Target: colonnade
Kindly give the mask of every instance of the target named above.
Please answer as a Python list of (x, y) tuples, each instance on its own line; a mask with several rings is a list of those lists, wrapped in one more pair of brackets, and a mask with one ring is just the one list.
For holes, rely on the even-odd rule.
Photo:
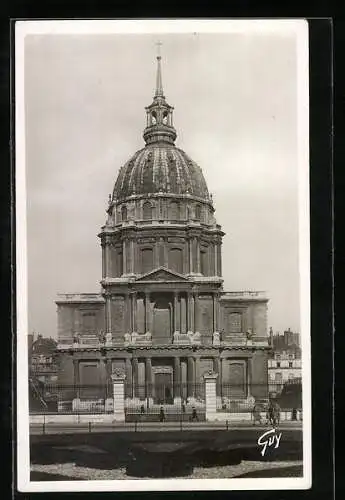
[[(175, 355), (171, 357), (171, 361), (169, 366), (171, 375), (172, 394), (173, 398), (197, 397), (203, 389), (202, 378), (200, 367), (201, 355), (195, 355), (183, 356)], [(153, 365), (152, 361), (153, 357), (147, 355), (144, 357), (133, 356), (124, 358), (125, 378), (125, 394), (127, 398), (152, 398), (157, 387), (155, 379), (155, 373), (160, 373), (160, 369)], [(216, 356), (212, 358), (213, 362), (213, 372), (218, 374), (216, 381), (216, 392), (217, 396), (222, 396), (223, 372), (224, 374), (223, 364), (229, 360), (225, 357)], [(251, 387), (253, 372), (253, 359), (249, 357), (246, 363), (246, 374), (247, 396), (251, 395)], [(114, 359), (108, 358), (100, 361), (105, 363), (105, 374), (108, 385), (111, 382), (111, 377)], [(80, 368), (79, 364), (82, 359), (74, 359), (74, 386), (80, 386)], [(182, 362), (186, 363), (186, 377), (182, 377)], [(144, 365), (144, 370), (140, 374), (139, 363)], [(159, 358), (155, 357), (155, 365)]]
[[(201, 325), (201, 317), (200, 296), (199, 292), (186, 291), (180, 292), (175, 290), (171, 292), (162, 291), (160, 295), (165, 295), (170, 303), (172, 314), (172, 333), (176, 332), (180, 333), (195, 332), (199, 332)], [(138, 329), (138, 297), (144, 298), (144, 325), (145, 333), (149, 332), (152, 324), (152, 320), (151, 316), (152, 312), (151, 305), (151, 300), (155, 300), (154, 294), (147, 291), (141, 292), (133, 291), (125, 294), (124, 323), (124, 327), (125, 333), (137, 333)], [(212, 292), (212, 310), (212, 326), (213, 332), (218, 332), (220, 327), (220, 304), (219, 300), (220, 296), (220, 292)], [(106, 332), (112, 332), (112, 326), (111, 295), (106, 295)], [(183, 305), (185, 302), (185, 311)]]
[[(152, 270), (160, 267), (171, 268), (171, 264), (169, 261), (169, 249), (177, 246), (182, 252), (182, 259), (180, 273), (185, 274), (203, 274), (206, 276), (222, 276), (221, 261), (221, 243), (216, 241), (207, 242), (205, 247), (202, 246), (200, 238), (196, 237), (186, 238), (185, 243), (176, 244), (169, 242), (167, 238), (159, 236), (152, 238), (152, 243), (144, 248), (152, 248)], [(102, 253), (102, 274), (103, 278), (109, 278), (122, 275), (134, 275), (143, 274), (139, 253), (140, 253), (141, 246), (135, 237), (129, 237), (114, 243), (109, 238), (104, 241)], [(207, 253), (206, 265), (206, 269), (202, 269), (201, 256), (201, 249)], [(122, 256), (122, 264), (119, 269), (115, 268), (120, 266), (112, 249), (115, 248)]]

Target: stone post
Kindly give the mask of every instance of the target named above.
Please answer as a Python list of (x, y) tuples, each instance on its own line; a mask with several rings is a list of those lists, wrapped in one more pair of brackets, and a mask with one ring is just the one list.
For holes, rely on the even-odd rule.
[(125, 374), (119, 370), (119, 372), (115, 371), (111, 376), (113, 384), (113, 403), (114, 421), (120, 421), (125, 422), (125, 415), (124, 392), (124, 388)]
[(206, 421), (213, 421), (217, 419), (217, 412), (216, 414), (217, 407), (216, 384), (218, 375), (212, 371), (204, 375), (205, 389), (205, 393), (206, 415)]

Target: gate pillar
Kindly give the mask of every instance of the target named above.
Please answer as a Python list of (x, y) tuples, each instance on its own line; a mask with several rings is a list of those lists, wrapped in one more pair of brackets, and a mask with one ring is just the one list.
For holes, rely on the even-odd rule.
[(217, 399), (216, 382), (218, 374), (211, 371), (204, 375), (205, 389), (205, 396), (206, 416), (206, 420), (211, 421), (216, 420), (217, 416), (216, 409), (217, 411)]
[(112, 373), (111, 377), (113, 385), (113, 403), (114, 421), (125, 421), (125, 395), (124, 390), (125, 374), (121, 371), (116, 371)]

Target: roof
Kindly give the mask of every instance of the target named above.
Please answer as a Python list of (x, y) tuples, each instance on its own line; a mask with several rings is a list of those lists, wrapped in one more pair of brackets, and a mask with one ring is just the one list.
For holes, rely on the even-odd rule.
[(156, 142), (156, 143), (148, 145), (134, 154), (125, 164), (120, 170), (113, 191), (113, 199), (120, 200), (128, 197), (132, 195), (146, 195), (160, 193), (164, 194), (169, 193), (179, 195), (190, 195), (204, 200), (209, 202), (210, 198), (206, 183), (201, 168), (182, 150), (171, 144), (163, 142)]

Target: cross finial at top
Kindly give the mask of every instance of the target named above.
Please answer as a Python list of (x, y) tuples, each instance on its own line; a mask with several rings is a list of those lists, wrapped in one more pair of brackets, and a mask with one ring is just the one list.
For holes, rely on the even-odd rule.
[(161, 41), (157, 41), (155, 45), (157, 46), (157, 57), (161, 57), (160, 47), (163, 45)]

